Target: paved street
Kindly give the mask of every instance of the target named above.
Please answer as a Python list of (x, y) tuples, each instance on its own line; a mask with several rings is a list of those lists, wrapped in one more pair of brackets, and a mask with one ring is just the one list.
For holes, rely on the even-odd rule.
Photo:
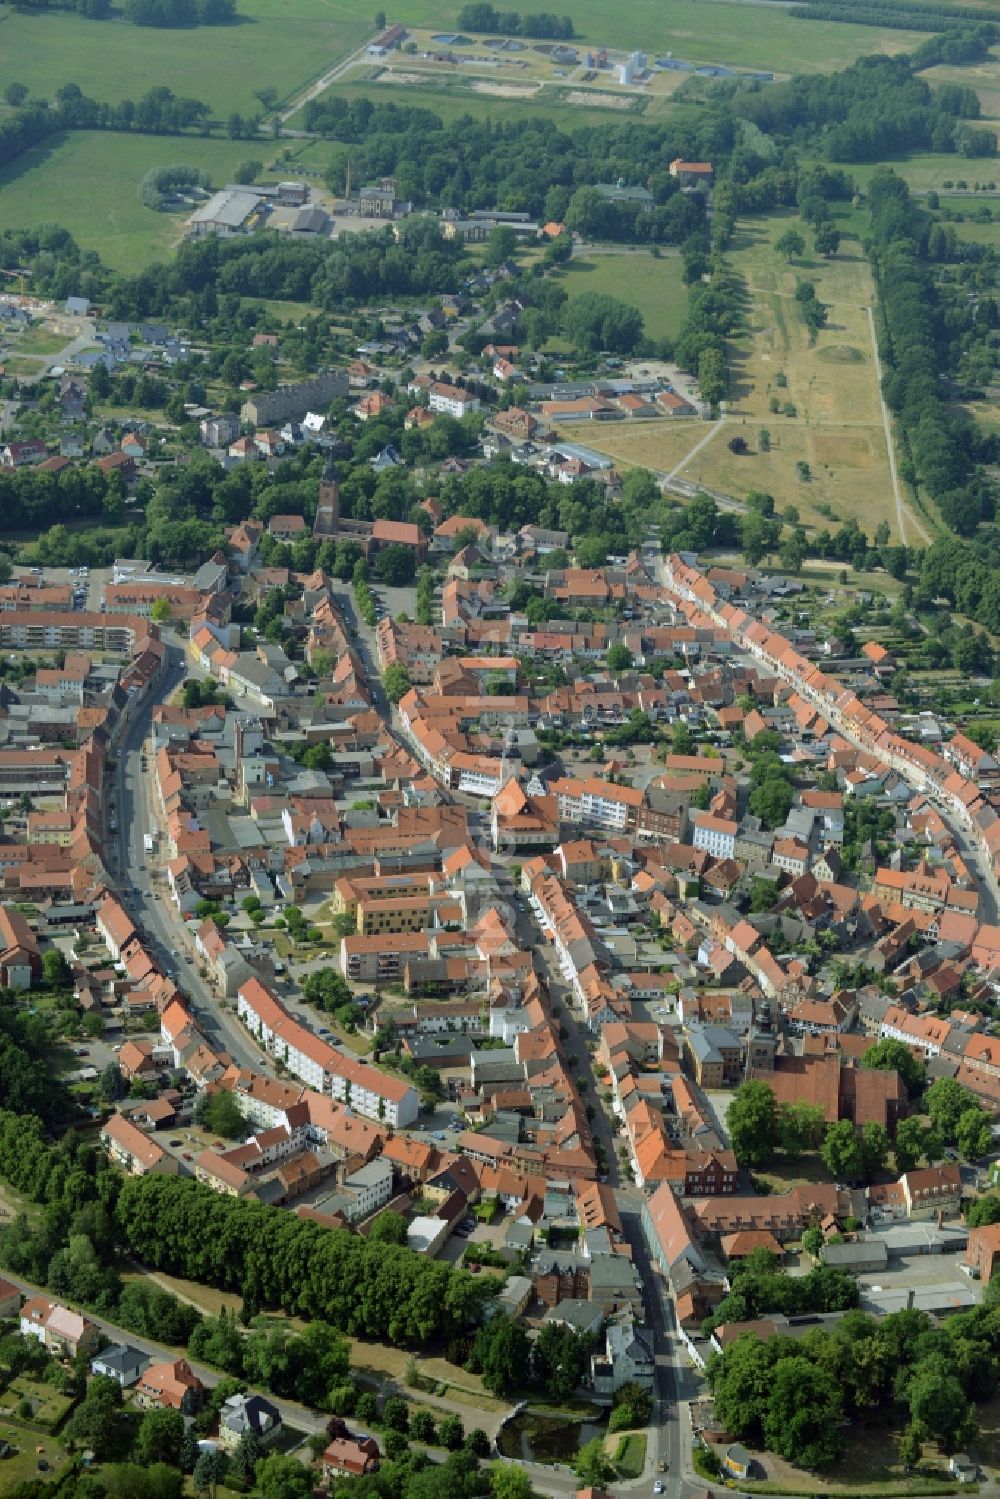
[(161, 885), (155, 885), (151, 858), (144, 850), (143, 839), (154, 823), (163, 824), (154, 804), (152, 761), (146, 774), (141, 769), (142, 747), (148, 738), (154, 706), (169, 696), (190, 671), (181, 651), (171, 644), (168, 668), (156, 693), (143, 704), (121, 745), (115, 774), (118, 829), (117, 859), (125, 903), (135, 921), (144, 929), (164, 967), (189, 997), (191, 1006), (209, 1042), (228, 1051), (238, 1065), (268, 1071), (262, 1054), (234, 1015), (223, 1008), (199, 975), (192, 933)]

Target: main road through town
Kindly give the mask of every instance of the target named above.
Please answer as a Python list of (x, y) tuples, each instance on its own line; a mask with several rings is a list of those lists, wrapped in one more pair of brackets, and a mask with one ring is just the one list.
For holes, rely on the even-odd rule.
[(237, 1065), (261, 1071), (269, 1070), (259, 1049), (232, 1013), (224, 1008), (200, 976), (193, 936), (164, 885), (158, 888), (143, 838), (156, 827), (162, 831), (162, 818), (155, 805), (155, 780), (151, 755), (146, 773), (141, 766), (155, 706), (166, 700), (187, 675), (202, 675), (192, 670), (181, 647), (165, 632), (160, 632), (167, 648), (167, 661), (159, 683), (137, 711), (120, 744), (115, 771), (115, 800), (118, 825), (117, 844), (114, 848), (121, 897), (135, 924), (143, 931), (158, 961), (188, 997), (189, 1005), (207, 1041), (215, 1048), (226, 1051)]

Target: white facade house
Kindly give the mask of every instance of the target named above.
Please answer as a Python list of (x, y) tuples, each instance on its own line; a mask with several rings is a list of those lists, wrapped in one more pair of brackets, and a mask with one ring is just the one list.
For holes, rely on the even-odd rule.
[(592, 825), (613, 831), (623, 831), (629, 826), (643, 800), (641, 791), (608, 781), (590, 778), (585, 780), (567, 779), (554, 781), (549, 789), (557, 795), (560, 820)]
[(462, 388), (441, 382), (435, 382), (428, 389), (428, 404), (430, 410), (458, 418), (480, 409), (480, 399), (470, 392)]
[(353, 1200), (346, 1213), (350, 1221), (359, 1221), (367, 1218), (391, 1200), (393, 1187), (393, 1169), (390, 1162), (381, 1158), (377, 1158), (346, 1177), (343, 1184), (345, 1191), (350, 1193)]
[(725, 859), (734, 857), (738, 824), (708, 812), (693, 812), (690, 817), (692, 829), (692, 843), (694, 847), (705, 851), (715, 858)]

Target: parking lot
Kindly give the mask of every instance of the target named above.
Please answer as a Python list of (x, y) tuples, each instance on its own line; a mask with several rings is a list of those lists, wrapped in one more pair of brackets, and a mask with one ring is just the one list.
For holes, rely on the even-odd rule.
[(419, 1119), (409, 1131), (418, 1138), (438, 1146), (442, 1149), (454, 1150), (457, 1139), (464, 1132), (466, 1127), (455, 1107), (443, 1101), (429, 1114), (421, 1114)]

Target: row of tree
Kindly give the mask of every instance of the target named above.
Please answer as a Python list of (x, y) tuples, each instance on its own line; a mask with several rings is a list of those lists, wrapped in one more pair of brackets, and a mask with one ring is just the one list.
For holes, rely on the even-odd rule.
[(486, 0), (476, 0), (462, 7), (457, 18), (457, 26), (461, 29), (512, 36), (522, 36), (536, 38), (571, 39), (574, 35), (573, 21), (569, 16), (558, 17), (550, 13), (539, 13), (499, 12)]
[(926, 9), (921, 5), (894, 4), (891, 0), (884, 0), (872, 5), (862, 0), (810, 0), (810, 3), (792, 7), (789, 13), (798, 18), (834, 21), (883, 27), (945, 33), (960, 32), (967, 28), (970, 19), (981, 23), (981, 13), (958, 7), (946, 10), (930, 4)]
[(115, 1221), (124, 1246), (149, 1266), (231, 1291), (241, 1291), (249, 1307), (279, 1306), (290, 1313), (329, 1322), (349, 1335), (379, 1338), (398, 1344), (418, 1344), (455, 1335), (477, 1319), (483, 1303), (497, 1288), (493, 1277), (478, 1277), (422, 1257), (405, 1248), (387, 1247), (347, 1233), (335, 1232), (256, 1202), (219, 1197), (192, 1180), (147, 1177), (124, 1182), (118, 1196)]
[(923, 555), (920, 563), (919, 592), (929, 598), (944, 597), (962, 614), (972, 618), (993, 634), (1000, 634), (1000, 573), (996, 565), (995, 539), (983, 538), (971, 541), (952, 538), (935, 540)]
[[(126, 20), (137, 25), (167, 28), (222, 24), (232, 21), (236, 14), (236, 0), (125, 0), (123, 13)], [(31, 12), (55, 10), (68, 10), (91, 19), (106, 19), (112, 13), (112, 0), (19, 0), (19, 9)]]
[(218, 25), (232, 22), (236, 15), (236, 0), (124, 0), (124, 14), (126, 19), (136, 25), (161, 28), (188, 28), (201, 25)]
[(71, 83), (60, 88), (54, 102), (33, 101), (5, 116), (0, 122), (0, 165), (6, 165), (24, 152), (61, 132), (69, 130), (109, 130), (155, 134), (178, 134), (192, 130), (204, 131), (210, 112), (208, 105), (196, 100), (176, 96), (165, 86), (153, 88), (139, 100), (126, 99), (114, 104), (100, 103), (84, 95), (78, 85)]
[(874, 171), (869, 186), (871, 224), (870, 255), (880, 297), (881, 344), (887, 369), (882, 385), (886, 400), (897, 419), (909, 449), (909, 461), (903, 465), (904, 477), (920, 479), (949, 525), (961, 535), (972, 535), (982, 521), (992, 518), (994, 495), (976, 465), (977, 432), (971, 418), (957, 416), (946, 399), (937, 371), (949, 365), (949, 350), (936, 287), (921, 258), (922, 223), (905, 182), (886, 167)]

